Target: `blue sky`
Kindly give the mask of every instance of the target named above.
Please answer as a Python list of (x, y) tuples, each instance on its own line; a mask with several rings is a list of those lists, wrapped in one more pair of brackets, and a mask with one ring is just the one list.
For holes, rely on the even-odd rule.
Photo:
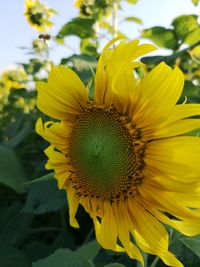
[[(32, 28), (27, 24), (23, 14), (24, 12), (24, 0), (0, 0), (0, 19), (1, 31), (0, 54), (0, 72), (12, 65), (19, 62), (27, 62), (27, 53), (23, 50), (19, 49), (20, 46), (30, 47), (32, 40), (38, 37), (37, 31)], [(190, 0), (139, 0), (136, 5), (123, 4), (123, 12), (119, 12), (119, 17), (126, 16), (137, 16), (143, 20), (143, 27), (135, 24), (122, 24), (121, 26), (123, 31), (127, 33), (131, 39), (137, 38), (139, 35), (139, 31), (145, 28), (158, 25), (169, 27), (172, 19), (181, 14), (197, 14), (200, 12), (199, 7), (194, 7)], [(62, 25), (74, 17), (78, 14), (78, 9), (73, 6), (73, 0), (42, 0), (59, 13), (59, 15), (52, 18), (55, 25), (51, 31), (50, 30), (51, 35), (56, 35)], [(59, 48), (53, 47), (50, 55), (54, 62), (58, 64), (60, 57), (65, 57), (71, 53), (67, 48)], [(76, 38), (68, 38), (68, 43), (78, 49), (78, 46)]]

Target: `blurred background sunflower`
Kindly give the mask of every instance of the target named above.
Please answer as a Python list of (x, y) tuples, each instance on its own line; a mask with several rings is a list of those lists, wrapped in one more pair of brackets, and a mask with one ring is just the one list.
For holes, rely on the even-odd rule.
[(33, 27), (39, 31), (45, 31), (49, 29), (49, 28), (53, 26), (53, 24), (50, 19), (53, 14), (56, 14), (56, 11), (50, 8), (46, 5), (40, 2), (40, 0), (26, 0), (25, 3), (26, 10), (24, 14), (26, 18), (28, 23)]

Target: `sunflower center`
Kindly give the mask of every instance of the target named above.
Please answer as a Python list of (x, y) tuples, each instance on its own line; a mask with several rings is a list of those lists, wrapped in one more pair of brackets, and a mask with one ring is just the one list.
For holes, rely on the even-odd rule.
[(74, 186), (78, 193), (93, 197), (104, 198), (118, 198), (130, 191), (134, 180), (136, 184), (136, 179), (135, 174), (138, 169), (136, 162), (136, 156), (133, 139), (122, 119), (114, 108), (106, 109), (93, 107), (85, 110), (79, 118), (72, 131), (70, 138), (69, 154), (70, 160), (74, 170), (75, 178), (73, 180)]

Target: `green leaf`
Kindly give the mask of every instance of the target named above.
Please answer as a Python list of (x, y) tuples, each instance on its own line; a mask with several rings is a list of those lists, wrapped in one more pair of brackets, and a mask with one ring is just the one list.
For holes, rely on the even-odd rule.
[(167, 63), (167, 61), (168, 57), (162, 56), (151, 56), (147, 57), (142, 57), (141, 59), (142, 63), (143, 63), (150, 66), (152, 65), (156, 65), (161, 62), (163, 61)]
[(96, 69), (97, 62), (95, 57), (93, 56), (88, 55), (84, 54), (80, 55), (75, 54), (71, 56), (72, 57), (62, 59), (61, 64), (71, 65), (73, 70), (75, 71), (84, 83), (86, 86), (88, 82), (92, 77), (93, 75), (93, 73), (91, 69)]
[(25, 239), (29, 233), (30, 231), (30, 226), (32, 219), (32, 215), (28, 214), (21, 214), (20, 212), (17, 214), (11, 214), (9, 220), (8, 218), (7, 222), (1, 230), (0, 243), (1, 241), (4, 245), (5, 244), (13, 246), (18, 246), (18, 247), (22, 245)]
[(127, 17), (123, 20), (126, 21), (130, 21), (135, 22), (141, 25), (143, 25), (143, 21), (139, 18), (134, 16), (129, 16), (131, 17)]
[(65, 58), (61, 60), (61, 64), (65, 64), (63, 65), (69, 64), (71, 65), (72, 63), (72, 67), (76, 68), (76, 70), (81, 72), (81, 71), (90, 69), (90, 65), (94, 70), (96, 67), (97, 62), (95, 57), (85, 54), (83, 54), (79, 55), (75, 54), (67, 58)]
[(194, 96), (198, 96), (200, 94), (200, 90), (199, 86), (194, 85), (192, 81), (188, 81), (186, 80), (184, 84), (184, 88), (182, 94), (182, 95), (187, 97)]
[(37, 179), (35, 179), (31, 181), (24, 183), (24, 186), (31, 186), (33, 184), (39, 183), (47, 181), (50, 181), (55, 179), (54, 174), (55, 173), (51, 173), (46, 175), (45, 175)]
[(33, 75), (37, 73), (41, 70), (42, 67), (43, 69), (43, 62), (36, 58), (32, 58), (31, 60), (30, 58), (29, 64), (22, 64), (24, 68), (27, 73), (28, 74)]
[(167, 48), (175, 50), (178, 48), (178, 42), (174, 33), (173, 30), (164, 28), (165, 27), (163, 27), (156, 26), (151, 28), (143, 30), (142, 33), (142, 37), (147, 38), (151, 40), (156, 44), (161, 47)]
[[(13, 191), (13, 192), (5, 188), (3, 189), (7, 190), (4, 192), (2, 187), (1, 189), (1, 198), (0, 215), (1, 213), (0, 220), (0, 233), (1, 231), (0, 238), (0, 244), (17, 247), (21, 247), (28, 234), (30, 233), (30, 227), (32, 220), (33, 216), (30, 214), (21, 214), (21, 210), (24, 203), (20, 203), (16, 198), (13, 202), (13, 197), (20, 196), (18, 195)], [(5, 197), (5, 192), (7, 192), (7, 197)], [(11, 198), (9, 200), (8, 192)], [(8, 202), (8, 204), (5, 204), (4, 201)]]
[(187, 44), (192, 44), (197, 42), (198, 40), (199, 42), (200, 31), (200, 27), (197, 28), (189, 33), (188, 34), (185, 38), (184, 42)]
[(96, 240), (93, 241), (88, 243), (80, 247), (77, 251), (88, 259), (93, 260), (94, 260), (94, 259), (100, 250), (100, 246), (96, 241)]
[(200, 41), (199, 41), (184, 49), (172, 54), (173, 55), (165, 56), (156, 56), (148, 57), (144, 57), (140, 60), (145, 64), (150, 65), (156, 65), (162, 61), (166, 62), (168, 64), (172, 63), (178, 58), (183, 56), (188, 51), (192, 49), (200, 44)]
[(81, 38), (88, 38), (93, 36), (94, 35), (94, 31), (93, 27), (94, 21), (93, 19), (87, 19), (78, 17), (76, 18), (64, 25), (59, 32), (57, 36), (57, 38), (62, 38), (66, 36), (73, 35), (79, 36)]
[(186, 134), (188, 136), (198, 136), (199, 138), (200, 134), (200, 128), (195, 130), (194, 130)]
[(177, 37), (181, 40), (184, 41), (188, 34), (194, 30), (195, 29), (199, 27), (197, 20), (198, 19), (197, 15), (192, 14), (190, 15), (183, 15), (179, 16), (173, 20), (172, 24)]
[(81, 54), (85, 54), (93, 56), (97, 56), (98, 52), (97, 54), (97, 44), (95, 40), (94, 42), (94, 39), (85, 38), (81, 40), (80, 45)]
[[(197, 238), (199, 241), (199, 236), (195, 237), (192, 237), (188, 238), (184, 236), (179, 232), (171, 228), (172, 232), (170, 240), (170, 249), (183, 264), (188, 267), (194, 267), (199, 266), (199, 257), (189, 249), (188, 248), (181, 240), (184, 239), (193, 240)], [(163, 266), (160, 260), (161, 266)], [(158, 266), (160, 266), (159, 263)]]
[(66, 196), (66, 194), (64, 190), (60, 190), (58, 189), (56, 180), (51, 180), (50, 178), (49, 180), (41, 182), (42, 183), (34, 183), (29, 190), (25, 206), (22, 211), (23, 212), (31, 213), (36, 214), (41, 214), (46, 213), (51, 211), (55, 211), (60, 209), (67, 205)]
[(194, 253), (200, 258), (200, 236), (196, 236), (198, 237), (190, 238), (184, 237), (180, 239), (181, 242)]
[(14, 148), (24, 140), (28, 135), (31, 132), (32, 128), (31, 130), (31, 125), (30, 120), (29, 122), (28, 120), (24, 122), (21, 126), (20, 131), (15, 134), (13, 134), (12, 138), (8, 140), (5, 144), (6, 146), (10, 148)]
[(46, 258), (35, 262), (32, 266), (35, 267), (53, 267), (57, 266), (62, 267), (94, 267), (94, 265), (92, 262), (96, 256), (100, 249), (100, 247), (95, 240), (91, 242), (82, 246), (77, 250), (76, 251), (72, 251), (68, 249), (60, 249), (56, 250), (53, 254)]
[(125, 265), (118, 263), (111, 263), (109, 264), (103, 266), (105, 267), (125, 267)]
[[(94, 256), (94, 254), (92, 254), (92, 258), (88, 258), (88, 255), (90, 255), (90, 252), (86, 250), (84, 251), (88, 252), (85, 254), (81, 252), (80, 253), (80, 249), (76, 251), (72, 251), (68, 249), (58, 249), (52, 254), (48, 257), (44, 259), (37, 261), (31, 265), (33, 266), (31, 267), (53, 267), (57, 266), (62, 267), (88, 267), (94, 267), (94, 264), (92, 263), (92, 259)], [(89, 245), (89, 246), (91, 245), (87, 244), (86, 247)]]
[(188, 99), (188, 101), (186, 102), (196, 104), (200, 104), (200, 96), (189, 96)]
[(1, 245), (0, 248), (0, 266), (3, 267), (14, 267), (12, 266), (19, 267), (31, 267), (31, 264), (26, 257), (26, 255), (21, 251), (17, 249), (10, 247), (4, 246), (6, 245)]
[(199, 1), (200, 0), (192, 0), (192, 2), (196, 7), (198, 5)]
[(13, 189), (18, 192), (22, 192), (24, 191), (23, 184), (26, 180), (26, 178), (22, 167), (18, 159), (13, 151), (5, 147), (1, 146), (0, 147), (0, 183), (1, 183)]

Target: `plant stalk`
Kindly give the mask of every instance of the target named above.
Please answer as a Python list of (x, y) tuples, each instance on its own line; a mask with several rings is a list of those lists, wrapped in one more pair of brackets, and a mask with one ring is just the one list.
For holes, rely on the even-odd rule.
[(117, 35), (118, 31), (118, 22), (117, 17), (118, 5), (117, 0), (113, 0), (112, 20), (113, 33), (113, 37), (114, 39)]

